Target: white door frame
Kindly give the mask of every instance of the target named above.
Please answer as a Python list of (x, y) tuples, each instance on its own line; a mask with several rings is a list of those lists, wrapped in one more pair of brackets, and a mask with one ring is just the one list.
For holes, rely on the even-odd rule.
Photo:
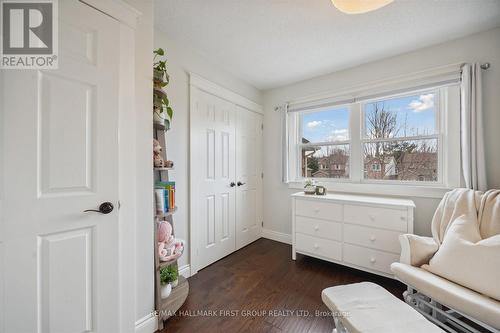
[(193, 154), (193, 150), (191, 146), (194, 141), (194, 137), (195, 133), (191, 130), (193, 123), (193, 113), (196, 109), (195, 104), (196, 103), (194, 90), (198, 89), (216, 96), (249, 110), (263, 115), (264, 113), (262, 106), (230, 90), (208, 80), (194, 73), (189, 72), (190, 104), (190, 148), (189, 195), (189, 235), (190, 271), (190, 275), (195, 275), (198, 271), (200, 266), (197, 251), (199, 230), (196, 225), (196, 221), (193, 221), (191, 217), (195, 215), (193, 201), (194, 196), (191, 194), (196, 192), (196, 184), (193, 184), (191, 176), (197, 166), (197, 158)]

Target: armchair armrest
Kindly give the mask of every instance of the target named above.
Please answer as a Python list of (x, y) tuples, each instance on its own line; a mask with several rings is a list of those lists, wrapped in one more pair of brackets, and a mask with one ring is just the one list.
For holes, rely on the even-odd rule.
[(439, 246), (432, 237), (427, 237), (419, 236), (412, 234), (404, 234), (399, 236), (399, 240), (401, 245), (401, 253), (400, 262), (406, 264), (419, 267), (424, 264), (428, 263), (430, 259), (435, 253), (438, 250)]

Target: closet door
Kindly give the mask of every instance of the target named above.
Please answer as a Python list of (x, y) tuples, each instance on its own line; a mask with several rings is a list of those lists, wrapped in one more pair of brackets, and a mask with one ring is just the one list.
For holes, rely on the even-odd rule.
[(196, 270), (203, 268), (229, 254), (235, 250), (235, 132), (236, 125), (235, 105), (218, 97), (197, 89), (192, 89), (193, 103), (191, 113), (191, 207), (193, 227), (196, 228), (196, 238), (192, 241), (195, 248), (195, 254), (194, 263)]
[(237, 182), (236, 195), (236, 248), (238, 249), (260, 238), (262, 227), (262, 122), (262, 115), (237, 106), (236, 152), (236, 178)]

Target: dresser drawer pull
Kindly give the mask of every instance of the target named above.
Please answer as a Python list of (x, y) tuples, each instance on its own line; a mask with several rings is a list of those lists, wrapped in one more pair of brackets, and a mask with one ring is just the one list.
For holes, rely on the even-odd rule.
[(370, 260), (371, 263), (375, 263), (376, 262), (376, 258), (375, 257), (371, 257)]
[(376, 236), (375, 235), (371, 235), (370, 237), (370, 241), (374, 242), (376, 240)]
[(374, 221), (375, 220), (375, 216), (371, 214), (370, 213), (369, 217), (371, 221)]
[(405, 216), (401, 216), (400, 218), (402, 221), (406, 220), (406, 217)]
[(314, 246), (314, 250), (315, 248), (316, 250), (320, 247), (319, 246), (318, 244), (314, 244), (313, 248)]
[(318, 231), (319, 230), (319, 226), (317, 224), (314, 228), (315, 231)]
[(315, 208), (314, 211), (317, 215), (320, 211), (320, 209), (319, 208)]

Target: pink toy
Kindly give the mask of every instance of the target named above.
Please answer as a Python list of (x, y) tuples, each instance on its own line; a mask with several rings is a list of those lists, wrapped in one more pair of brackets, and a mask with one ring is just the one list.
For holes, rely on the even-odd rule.
[(162, 155), (161, 157), (162, 148), (158, 140), (154, 139), (153, 140), (153, 159), (154, 167), (164, 167), (164, 161)]
[(167, 221), (162, 221), (158, 223), (158, 254), (161, 261), (170, 261), (178, 258), (182, 255), (184, 247), (183, 244), (184, 242), (181, 240), (175, 239), (172, 234), (172, 226)]
[(172, 226), (167, 222), (164, 221), (159, 223), (158, 228), (158, 242), (165, 242), (167, 243), (171, 241), (172, 235)]

